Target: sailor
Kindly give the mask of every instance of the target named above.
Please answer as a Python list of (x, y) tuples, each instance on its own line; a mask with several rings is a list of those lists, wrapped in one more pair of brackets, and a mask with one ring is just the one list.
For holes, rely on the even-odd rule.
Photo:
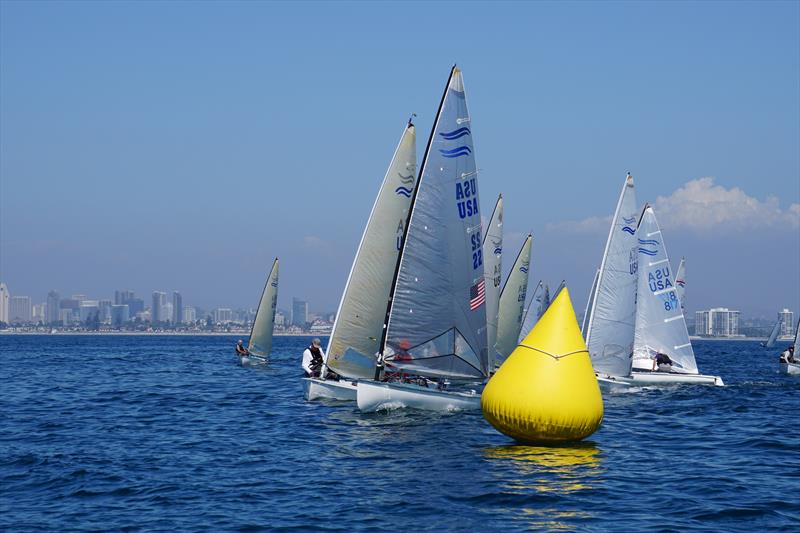
[(669, 368), (664, 368), (663, 371), (669, 371), (673, 363), (668, 355), (657, 351), (653, 359), (653, 366), (652, 370), (662, 370), (662, 365)]
[(796, 363), (794, 356), (794, 346), (790, 345), (785, 351), (781, 353), (780, 358), (780, 363)]
[(319, 338), (314, 338), (308, 348), (303, 352), (302, 361), (302, 367), (306, 377), (319, 377), (324, 360), (324, 354), (321, 348), (321, 343)]
[(249, 355), (249, 351), (243, 345), (243, 341), (239, 339), (236, 345), (236, 351), (237, 355), (241, 356), (245, 356)]

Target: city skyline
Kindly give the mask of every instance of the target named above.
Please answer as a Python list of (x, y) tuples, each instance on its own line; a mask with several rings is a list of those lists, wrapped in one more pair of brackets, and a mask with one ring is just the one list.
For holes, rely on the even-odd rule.
[[(53, 287), (72, 287), (73, 293), (110, 294), (123, 280), (147, 301), (154, 286), (176, 287), (200, 306), (255, 306), (273, 257), (282, 260), (280, 306), (289, 308), (294, 295), (325, 309), (336, 309), (366, 220), (398, 137), (410, 114), (417, 113), (420, 155), (449, 65), (459, 62), (469, 91), (483, 215), (502, 191), (506, 203), (504, 248), (511, 257), (529, 231), (534, 234), (531, 277), (555, 286), (565, 278), (577, 306), (582, 307), (602, 254), (610, 216), (626, 171), (634, 173), (639, 201), (654, 203), (673, 265), (687, 257), (687, 313), (722, 305), (752, 316), (771, 316), (776, 308), (800, 309), (800, 102), (799, 4), (730, 2), (722, 19), (715, 4), (587, 4), (582, 11), (557, 3), (466, 5), (456, 14), (445, 4), (428, 6), (430, 17), (421, 17), (394, 4), (366, 5), (357, 10), (319, 3), (310, 21), (303, 5), (252, 3), (230, 11), (217, 4), (199, 4), (189, 11), (171, 4), (0, 3), (0, 277), (19, 295), (31, 295), (36, 302)], [(481, 31), (462, 43), (449, 40), (434, 22), (446, 16), (457, 26), (481, 20)], [(426, 38), (408, 41), (397, 39), (412, 25)], [(208, 41), (209, 28), (219, 32), (219, 41)], [(681, 38), (663, 47), (679, 27)], [(181, 25), (182, 39), (174, 39), (174, 25)]]

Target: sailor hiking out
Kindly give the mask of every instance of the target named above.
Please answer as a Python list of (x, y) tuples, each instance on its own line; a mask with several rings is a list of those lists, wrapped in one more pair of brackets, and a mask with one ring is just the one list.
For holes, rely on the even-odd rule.
[(237, 356), (245, 356), (249, 355), (249, 353), (248, 349), (244, 347), (243, 342), (243, 340), (238, 340), (238, 341), (235, 348)]

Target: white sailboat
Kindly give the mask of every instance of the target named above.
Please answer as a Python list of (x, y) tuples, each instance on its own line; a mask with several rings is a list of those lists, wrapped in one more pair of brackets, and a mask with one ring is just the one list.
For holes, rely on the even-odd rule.
[[(487, 340), (489, 348), (496, 344), (498, 332), (499, 311), (502, 277), (502, 259), (503, 236), (502, 230), (503, 222), (503, 202), (501, 194), (497, 201), (488, 225), (484, 233), (482, 247), (483, 251), (487, 326)], [(489, 353), (489, 368), (493, 370), (495, 362), (495, 352), (490, 348)]]
[[(475, 391), (438, 390), (448, 382), (483, 382), (488, 376), (486, 297), (482, 229), (471, 123), (461, 70), (454, 66), (449, 76), (422, 162), (386, 317), (386, 326), (381, 344), (378, 378), (393, 378), (398, 381), (360, 381), (357, 388), (357, 403), (360, 410), (369, 411), (399, 407), (410, 407), (433, 410), (480, 409), (480, 395)], [(403, 378), (409, 375), (417, 376), (423, 384), (430, 378), (438, 380), (440, 387), (433, 388), (405, 382)]]
[(519, 335), (517, 340), (517, 344), (521, 343), (523, 339), (527, 336), (549, 305), (549, 288), (545, 286), (542, 280), (540, 280), (534, 290), (531, 298), (524, 312), (522, 324)]
[[(402, 134), (373, 206), (361, 240), (341, 299), (325, 356), (325, 365), (321, 373), (322, 378), (304, 378), (304, 392), (307, 400), (323, 397), (344, 400), (356, 400), (356, 380), (372, 378), (375, 372), (376, 354), (380, 349), (387, 303), (389, 299), (412, 196), (416, 186), (416, 130), (410, 119)], [(326, 379), (329, 369), (346, 379)]]
[(682, 257), (679, 265), (675, 279), (676, 291), (682, 310), (685, 310), (685, 278), (686, 274), (685, 259), (686, 258)]
[[(662, 235), (652, 207), (646, 205), (636, 232), (639, 258), (634, 341), (634, 369), (630, 376), (635, 384), (650, 385), (654, 384), (681, 383), (724, 385), (722, 379), (717, 376), (699, 374), (680, 303)], [(673, 363), (667, 368), (654, 368), (656, 354), (666, 354)]]
[(274, 325), (274, 320), (277, 302), (278, 282), (278, 258), (275, 258), (263, 290), (252, 326), (247, 348), (249, 354), (240, 356), (241, 363), (245, 363), (252, 360), (264, 362), (271, 351)]
[[(794, 362), (796, 363), (780, 362), (780, 371), (785, 374), (796, 375), (800, 375), (800, 363)], [(800, 352), (800, 319), (797, 325), (793, 344), (795, 360), (798, 360)]]
[(774, 346), (779, 334), (782, 323), (780, 317), (774, 325), (768, 338), (766, 342), (761, 345), (765, 347), (770, 348)]
[(631, 359), (633, 351), (636, 306), (637, 260), (636, 223), (639, 217), (633, 178), (628, 172), (616, 207), (600, 267), (589, 300), (585, 329), (585, 336), (592, 363), (601, 386), (605, 388), (626, 383), (631, 370)]
[(517, 346), (522, 326), (528, 287), (531, 256), (532, 237), (529, 233), (524, 242), (501, 291), (499, 305), (497, 334), (494, 349), (489, 351), (494, 353), (494, 361), (490, 361), (490, 368), (492, 372), (499, 367)]

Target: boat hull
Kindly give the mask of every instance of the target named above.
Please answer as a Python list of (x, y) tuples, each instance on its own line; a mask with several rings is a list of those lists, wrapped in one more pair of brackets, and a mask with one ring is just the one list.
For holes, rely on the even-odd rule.
[(800, 375), (800, 364), (796, 363), (780, 363), (780, 369), (781, 373), (791, 375)]
[(357, 394), (357, 402), (359, 409), (363, 412), (372, 412), (400, 408), (412, 408), (433, 411), (465, 411), (480, 410), (480, 395), (474, 391), (470, 393), (465, 392), (443, 391), (427, 388), (417, 385), (397, 383), (365, 382), (359, 382)]
[(251, 353), (247, 355), (242, 356), (237, 354), (238, 359), (242, 365), (253, 364), (262, 364), (267, 363), (267, 358), (264, 356), (256, 355)]
[(721, 377), (717, 376), (697, 374), (688, 374), (673, 372), (647, 371), (632, 371), (630, 378), (632, 384), (642, 386), (670, 384), (696, 384), (724, 386), (724, 383)]
[(595, 373), (601, 391), (606, 392), (611, 392), (617, 390), (622, 390), (629, 389), (634, 385), (631, 378), (607, 375), (608, 374)]
[(323, 398), (345, 401), (355, 401), (357, 396), (358, 382), (347, 380), (333, 381), (335, 380), (324, 380), (317, 378), (303, 378), (304, 396), (307, 401)]

